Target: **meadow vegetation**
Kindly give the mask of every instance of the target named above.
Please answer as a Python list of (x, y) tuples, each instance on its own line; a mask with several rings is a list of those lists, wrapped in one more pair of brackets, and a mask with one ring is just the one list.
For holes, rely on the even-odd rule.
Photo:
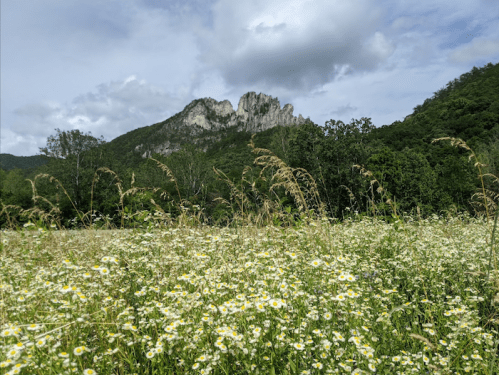
[[(434, 215), (427, 218), (400, 214), (371, 172), (358, 166), (372, 188), (369, 215), (362, 217), (352, 209), (351, 216), (342, 221), (327, 217), (313, 178), (303, 168), (292, 169), (268, 150), (257, 148), (250, 142), (257, 157), (255, 163), (273, 171), (270, 192), (282, 186), (295, 202), (299, 213), (293, 214), (265, 196), (259, 196), (257, 208), (246, 212), (250, 193), (237, 186), (218, 169), (214, 172), (227, 183), (238, 208), (226, 225), (206, 225), (200, 208), (179, 204), (180, 215), (174, 219), (153, 202), (157, 210), (132, 212), (124, 203), (124, 196), (143, 193), (143, 188), (122, 189), (119, 184), (121, 226), (133, 220), (135, 229), (119, 229), (93, 212), (77, 212), (86, 229), (68, 230), (57, 219), (56, 205), (51, 210), (36, 208), (25, 211), (31, 222), (1, 233), (1, 312), (0, 373), (10, 374), (250, 374), (368, 374), (498, 374), (499, 277), (494, 240), (497, 218), (493, 199), (484, 188), (478, 198), (483, 201), (483, 214), (474, 218), (467, 214)], [(380, 204), (394, 208), (389, 221), (380, 219)], [(169, 168), (156, 160), (157, 165), (176, 183)], [(33, 199), (41, 202), (44, 198), (38, 196), (33, 182)], [(466, 144), (450, 140), (460, 147)]]

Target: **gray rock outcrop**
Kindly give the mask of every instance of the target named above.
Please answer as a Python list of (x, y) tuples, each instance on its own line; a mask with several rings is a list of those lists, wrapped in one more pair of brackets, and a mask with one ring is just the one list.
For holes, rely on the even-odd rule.
[[(302, 124), (306, 122), (301, 114), (297, 117), (293, 116), (293, 105), (287, 104), (281, 109), (278, 99), (261, 93), (257, 95), (255, 92), (248, 92), (240, 98), (237, 111), (234, 110), (230, 101), (226, 100), (219, 102), (211, 98), (196, 99), (186, 106), (183, 111), (166, 121), (161, 132), (165, 134), (177, 135), (181, 133), (193, 143), (197, 144), (200, 140), (199, 136), (205, 131), (216, 131), (231, 127), (236, 126), (238, 131), (259, 132), (280, 125), (284, 126)], [(180, 149), (180, 142), (171, 139), (154, 144), (139, 145), (134, 149), (141, 153), (143, 157), (148, 157), (154, 153), (168, 155)]]
[(293, 113), (294, 109), (291, 104), (286, 104), (282, 110), (278, 99), (261, 93), (257, 95), (255, 92), (248, 92), (240, 98), (237, 111), (234, 110), (230, 102), (226, 100), (219, 102), (211, 98), (205, 98), (191, 103), (184, 110), (184, 125), (190, 127), (197, 125), (206, 130), (217, 130), (224, 127), (229, 127), (240, 124), (240, 130), (245, 130), (251, 132), (263, 131), (278, 125), (287, 125), (302, 124), (306, 120), (300, 115), (294, 118)]
[(233, 121), (241, 121), (245, 122), (244, 130), (252, 132), (259, 131), (263, 131), (278, 125), (290, 125), (301, 124), (305, 122), (300, 113), (298, 118), (293, 116), (294, 107), (290, 104), (286, 104), (282, 110), (278, 99), (261, 93), (257, 96), (255, 92), (249, 92), (241, 97)]

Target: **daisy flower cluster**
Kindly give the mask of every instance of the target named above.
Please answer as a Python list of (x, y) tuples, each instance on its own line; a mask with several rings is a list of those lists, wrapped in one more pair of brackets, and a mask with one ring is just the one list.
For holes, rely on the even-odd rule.
[(0, 288), (2, 317), (0, 351), (0, 372), (7, 374), (141, 374), (164, 373), (225, 374), (271, 373), (314, 374), (326, 373), (353, 374), (383, 373), (406, 374), (488, 373), (499, 368), (496, 362), (498, 339), (493, 286), (486, 277), (490, 249), (486, 240), (491, 228), (481, 222), (444, 221), (437, 219), (394, 226), (372, 219), (333, 225), (323, 220), (299, 228), (251, 227), (230, 228), (181, 227), (158, 230), (61, 232), (56, 234), (29, 232), (4, 232)]

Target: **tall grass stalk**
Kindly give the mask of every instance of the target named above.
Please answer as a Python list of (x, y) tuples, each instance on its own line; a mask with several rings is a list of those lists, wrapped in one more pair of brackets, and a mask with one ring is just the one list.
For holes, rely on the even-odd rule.
[[(487, 279), (490, 280), (490, 273), (492, 257), (494, 258), (494, 262), (496, 273), (496, 279), (499, 275), (497, 273), (497, 265), (494, 247), (495, 237), (496, 228), (499, 215), (499, 210), (497, 210), (494, 221), (494, 224), (491, 236), (491, 243), (490, 248), (489, 263), (488, 270)], [(498, 286), (497, 284), (498, 288), (499, 290), (499, 284)]]
[(484, 203), (483, 203), (486, 213), (486, 217), (487, 223), (490, 219), (489, 214), (489, 205), (487, 201), (487, 196), (484, 181), (484, 175), (482, 171), (482, 168), (487, 166), (480, 162), (477, 157), (475, 153), (466, 143), (466, 142), (459, 138), (447, 137), (444, 137), (432, 140), (432, 144), (440, 141), (449, 140), (451, 141), (451, 145), (458, 148), (461, 148), (469, 152), (469, 160), (475, 159), (474, 167), (478, 168), (482, 192), (482, 196)]

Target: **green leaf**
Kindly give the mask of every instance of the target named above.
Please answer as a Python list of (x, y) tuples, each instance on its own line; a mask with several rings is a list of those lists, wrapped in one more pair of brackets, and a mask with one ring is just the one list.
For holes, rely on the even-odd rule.
[(291, 368), (294, 373), (296, 372), (296, 367), (294, 363), (291, 358), (291, 354), (288, 355), (289, 363)]

